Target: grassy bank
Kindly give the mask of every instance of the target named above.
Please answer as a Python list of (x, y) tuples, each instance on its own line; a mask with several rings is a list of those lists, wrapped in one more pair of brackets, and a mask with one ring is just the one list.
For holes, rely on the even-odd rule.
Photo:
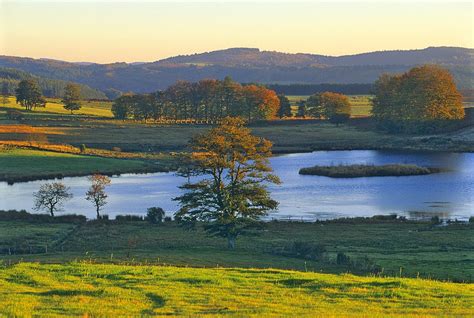
[(323, 176), (335, 178), (347, 178), (370, 177), (395, 176), (408, 176), (432, 174), (441, 172), (441, 169), (429, 167), (422, 167), (410, 164), (390, 164), (378, 166), (372, 165), (367, 165), (355, 164), (353, 165), (323, 166), (317, 166), (299, 169), (299, 174), (304, 175), (310, 175)]
[(445, 283), (421, 279), (360, 277), (349, 275), (334, 275), (265, 269), (232, 269), (214, 268), (204, 269), (155, 266), (137, 266), (73, 263), (64, 265), (19, 264), (0, 271), (0, 315), (11, 316), (29, 316), (33, 313), (38, 316), (66, 315), (71, 316), (146, 316), (150, 315), (187, 316), (284, 316), (326, 317), (331, 316), (368, 316), (372, 317), (447, 315), (453, 316), (472, 315), (473, 309), (474, 286), (466, 284)]
[[(346, 220), (319, 223), (273, 222), (266, 224), (265, 231), (256, 237), (240, 237), (235, 251), (228, 250), (224, 239), (208, 237), (200, 227), (195, 231), (187, 231), (170, 221), (158, 226), (143, 221), (101, 222), (94, 221), (74, 223), (57, 220), (48, 222), (21, 220), (0, 221), (0, 262), (7, 264), (21, 261), (30, 261), (46, 263), (69, 262), (75, 260), (91, 260), (95, 262), (130, 263), (144, 263), (199, 267), (213, 267), (274, 268), (331, 273), (352, 273), (362, 275), (378, 274), (384, 276), (418, 277), (471, 282), (474, 277), (474, 226), (467, 224), (453, 224), (441, 227), (425, 222), (380, 219)], [(314, 257), (302, 251), (317, 248), (321, 253)], [(348, 258), (343, 261), (337, 261), (338, 254), (343, 254)], [(295, 250), (295, 242), (299, 242), (303, 247)]]
[(24, 181), (59, 178), (70, 176), (80, 176), (89, 175), (98, 172), (109, 175), (131, 172), (146, 172), (167, 171), (171, 164), (171, 159), (166, 157), (160, 160), (121, 159), (92, 156), (31, 149), (0, 147), (0, 181), (5, 181), (10, 183)]

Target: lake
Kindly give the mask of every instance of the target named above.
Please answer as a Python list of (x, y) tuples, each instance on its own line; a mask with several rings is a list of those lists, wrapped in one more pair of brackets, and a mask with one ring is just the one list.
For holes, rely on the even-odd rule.
[[(322, 151), (283, 155), (271, 158), (271, 164), (275, 172), (281, 179), (284, 184), (270, 187), (273, 197), (280, 202), (279, 210), (275, 213), (271, 213), (268, 218), (303, 220), (327, 219), (345, 217), (367, 216), (396, 213), (411, 218), (429, 218), (435, 215), (445, 218), (465, 220), (474, 215), (474, 153), (401, 152), (383, 151)], [(169, 216), (177, 209), (177, 204), (171, 199), (180, 193), (177, 187), (186, 180), (171, 173), (154, 173), (152, 174), (127, 174), (112, 178), (112, 184), (107, 190), (109, 196), (108, 203), (103, 213), (113, 217), (118, 214), (145, 214), (148, 207), (159, 206), (166, 210)], [(399, 177), (378, 177), (347, 179), (337, 179), (315, 176), (303, 176), (298, 174), (299, 168), (322, 165), (357, 164), (368, 164), (407, 163), (435, 167), (446, 168), (451, 171), (432, 175)], [(33, 202), (32, 195), (45, 180), (9, 185), (0, 182), (0, 209), (23, 209), (32, 212)], [(95, 211), (91, 204), (84, 199), (89, 183), (86, 177), (74, 177), (61, 180), (73, 191), (74, 197), (64, 205), (66, 213), (83, 214), (91, 218), (95, 218)]]

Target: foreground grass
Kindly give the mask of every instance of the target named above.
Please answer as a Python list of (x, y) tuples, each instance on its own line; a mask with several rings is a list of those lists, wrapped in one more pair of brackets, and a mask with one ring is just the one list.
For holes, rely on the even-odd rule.
[(78, 155), (68, 153), (16, 148), (11, 149), (0, 146), (0, 181), (14, 182), (56, 177), (88, 175), (97, 172), (105, 174), (116, 174), (130, 172), (160, 171), (161, 165), (155, 165), (149, 161), (133, 159), (120, 159)]
[(66, 315), (71, 316), (131, 316), (166, 315), (197, 316), (287, 316), (327, 317), (331, 315), (384, 317), (391, 316), (468, 316), (473, 315), (474, 285), (447, 283), (419, 279), (360, 277), (349, 275), (335, 275), (266, 269), (257, 269), (222, 268), (206, 269), (148, 266), (134, 266), (73, 263), (61, 265), (19, 264), (0, 271), (0, 315), (11, 316), (46, 316)]
[[(171, 222), (156, 226), (143, 221), (129, 222), (89, 222), (81, 224), (58, 222), (48, 223), (14, 220), (0, 222), (0, 260), (7, 264), (23, 261), (50, 263), (66, 263), (77, 259), (117, 263), (122, 262), (164, 264), (198, 267), (241, 267), (274, 268), (331, 273), (351, 273), (365, 275), (371, 274), (376, 266), (380, 275), (428, 278), (472, 282), (474, 275), (474, 226), (466, 224), (453, 224), (441, 227), (422, 222), (369, 220), (366, 224), (349, 221), (319, 223), (271, 222), (267, 224), (263, 233), (255, 237), (242, 237), (238, 239), (236, 251), (226, 249), (225, 240), (207, 236), (200, 227), (195, 231), (187, 231)], [(285, 254), (280, 251), (291, 246), (296, 241), (325, 247), (327, 252), (320, 258), (310, 259)], [(336, 264), (337, 253), (343, 253), (351, 258), (351, 264)]]
[(335, 178), (348, 178), (369, 177), (392, 176), (408, 176), (432, 174), (441, 172), (442, 170), (438, 168), (425, 167), (409, 164), (390, 164), (377, 166), (371, 165), (354, 164), (354, 165), (323, 166), (316, 166), (300, 169), (298, 174), (324, 176)]

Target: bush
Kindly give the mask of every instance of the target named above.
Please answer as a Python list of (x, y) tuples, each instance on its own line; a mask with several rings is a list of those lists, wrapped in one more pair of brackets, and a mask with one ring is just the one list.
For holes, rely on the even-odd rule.
[(431, 223), (437, 225), (442, 223), (439, 217), (440, 216), (433, 216), (431, 219)]
[(284, 247), (285, 248), (276, 249), (272, 251), (273, 254), (299, 258), (313, 260), (319, 260), (323, 258), (326, 252), (326, 248), (322, 245), (316, 244), (310, 242), (298, 241), (294, 241), (292, 245)]
[(82, 223), (86, 222), (86, 217), (82, 215), (69, 214), (65, 215), (61, 215), (52, 217), (51, 215), (47, 214), (31, 214), (24, 210), (16, 211), (18, 210), (10, 210), (6, 211), (0, 211), (0, 220), (3, 221), (19, 220), (23, 220), (41, 223), (56, 223), (54, 222), (63, 223)]
[(469, 219), (469, 223), (473, 223), (474, 225), (474, 216), (471, 216)]
[(337, 252), (336, 263), (338, 265), (349, 265), (351, 262), (350, 257), (347, 255), (341, 252), (339, 252), (338, 254)]
[(137, 215), (117, 215), (115, 218), (115, 220), (119, 222), (132, 221), (142, 221), (145, 219), (141, 216)]
[(167, 222), (172, 222), (172, 218), (168, 216), (164, 218), (164, 221)]
[(147, 213), (146, 220), (151, 223), (154, 224), (158, 224), (163, 222), (163, 217), (165, 216), (165, 212), (162, 208), (158, 207), (152, 207), (147, 209)]
[(87, 149), (87, 148), (85, 144), (81, 144), (79, 148), (81, 153), (85, 153)]

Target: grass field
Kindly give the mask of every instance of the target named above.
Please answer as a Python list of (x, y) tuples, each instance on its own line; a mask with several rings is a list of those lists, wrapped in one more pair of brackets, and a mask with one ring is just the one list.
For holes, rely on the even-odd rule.
[(61, 265), (19, 264), (0, 271), (0, 315), (11, 316), (56, 316), (61, 315), (91, 317), (147, 316), (156, 315), (197, 317), (201, 316), (278, 317), (285, 316), (291, 317), (366, 316), (375, 317), (406, 316), (469, 316), (473, 314), (474, 285), (447, 283), (419, 279), (360, 277), (349, 275), (334, 275), (265, 269), (213, 268), (203, 269), (156, 266), (135, 266), (73, 263)]
[[(373, 273), (375, 269), (383, 275), (417, 277), (473, 282), (474, 274), (474, 225), (452, 224), (448, 226), (438, 227), (426, 222), (376, 221), (360, 223), (349, 221), (345, 223), (327, 222), (323, 223), (271, 222), (267, 224), (263, 233), (255, 237), (242, 237), (238, 239), (236, 251), (227, 250), (225, 239), (209, 237), (199, 228), (195, 231), (187, 231), (171, 222), (158, 226), (142, 221), (130, 222), (90, 222), (73, 225), (60, 221), (51, 223), (21, 220), (0, 221), (0, 262), (7, 264), (22, 261), (63, 263), (78, 260), (92, 260), (96, 262), (132, 262), (198, 267), (213, 267), (217, 266), (251, 268), (274, 268), (331, 273), (352, 273), (362, 275)], [(286, 253), (296, 241), (323, 247), (327, 251), (317, 258), (308, 258)], [(350, 262), (336, 263), (337, 253), (343, 253), (350, 258)]]
[(130, 172), (151, 171), (155, 170), (160, 172), (161, 162), (155, 163), (148, 160), (103, 158), (101, 157), (77, 155), (73, 154), (29, 149), (13, 148), (0, 148), (0, 181), (6, 181), (29, 180), (66, 176), (72, 176), (87, 175), (99, 171), (105, 174), (114, 174)]
[[(81, 101), (81, 109), (73, 113), (76, 115), (84, 115), (106, 117), (113, 117), (111, 110), (112, 102), (106, 101)], [(41, 113), (45, 113), (64, 114), (69, 115), (71, 111), (65, 110), (63, 106), (64, 106), (58, 98), (47, 98), (46, 107), (42, 108), (38, 108), (33, 111), (36, 112)], [(8, 102), (5, 106), (2, 102), (0, 106), (3, 107), (18, 109), (24, 109), (21, 105), (16, 103), (15, 97), (11, 96), (8, 98)]]

